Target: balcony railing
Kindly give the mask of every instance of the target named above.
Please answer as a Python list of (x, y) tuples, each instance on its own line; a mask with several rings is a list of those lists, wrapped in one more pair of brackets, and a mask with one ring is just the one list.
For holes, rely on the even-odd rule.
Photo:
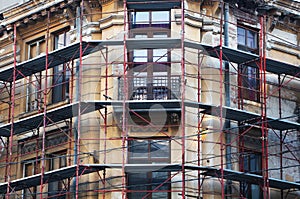
[[(158, 76), (156, 77), (138, 77), (128, 78), (128, 99), (133, 100), (162, 100), (179, 99), (180, 97), (180, 77), (178, 76), (174, 76), (170, 77), (166, 76)], [(118, 82), (118, 99), (121, 100), (124, 98), (123, 90), (124, 80), (123, 78), (120, 78)]]

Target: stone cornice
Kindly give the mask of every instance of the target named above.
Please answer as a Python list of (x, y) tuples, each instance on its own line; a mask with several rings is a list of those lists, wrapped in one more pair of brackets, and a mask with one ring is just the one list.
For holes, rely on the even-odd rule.
[(274, 1), (270, 1), (266, 4), (268, 5), (278, 9), (278, 10), (283, 12), (285, 14), (291, 14), (299, 17), (300, 19), (300, 3), (299, 1), (291, 0), (284, 0), (286, 1), (280, 0), (272, 0)]
[(42, 1), (36, 2), (38, 1), (33, 1), (29, 4), (30, 3), (25, 3), (10, 10), (7, 10), (4, 14), (5, 19), (0, 23), (0, 33), (3, 33), (5, 31), (11, 31), (13, 28), (13, 24), (17, 24), (17, 27), (24, 25), (26, 25), (44, 18), (47, 16), (47, 12), (48, 10), (52, 13), (56, 13), (76, 2), (76, 0), (54, 0), (56, 1), (51, 1), (46, 3)]

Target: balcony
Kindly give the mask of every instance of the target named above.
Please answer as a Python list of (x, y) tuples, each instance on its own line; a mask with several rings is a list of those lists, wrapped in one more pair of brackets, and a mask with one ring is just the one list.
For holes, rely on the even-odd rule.
[[(132, 78), (128, 78), (128, 99), (133, 100), (164, 100), (179, 99), (180, 97), (180, 84), (181, 86), (180, 77), (178, 76), (173, 76), (171, 77), (167, 76), (147, 77), (143, 77), (140, 76)], [(124, 98), (123, 90), (124, 80), (123, 78), (119, 78), (118, 85), (118, 99), (121, 100)]]

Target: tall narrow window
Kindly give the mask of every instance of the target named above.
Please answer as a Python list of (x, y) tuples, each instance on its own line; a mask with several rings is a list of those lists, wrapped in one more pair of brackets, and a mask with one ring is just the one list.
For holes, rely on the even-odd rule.
[[(62, 65), (55, 66), (53, 69), (52, 91), (52, 103), (55, 103), (60, 102), (69, 98), (69, 83), (70, 71), (68, 66), (67, 68), (67, 64), (60, 64)], [(54, 34), (54, 50), (62, 48), (70, 44), (70, 35), (68, 31), (68, 29), (64, 29), (64, 30)]]
[(259, 92), (260, 94), (260, 88), (259, 83), (260, 85), (259, 76), (259, 72), (258, 68), (254, 67), (241, 65), (240, 68), (240, 75), (241, 81), (240, 90), (241, 96), (244, 100), (245, 99), (258, 102), (260, 101), (260, 97)]
[[(49, 183), (48, 188), (48, 196), (50, 197), (54, 197), (60, 199), (65, 199), (66, 197), (67, 183), (66, 180), (62, 180), (60, 181), (56, 181)], [(59, 169), (67, 166), (67, 162), (66, 151), (59, 153), (51, 154), (49, 158), (49, 171)]]
[[(128, 189), (134, 191), (128, 193), (128, 199), (143, 198), (151, 199), (164, 198), (170, 198), (170, 194), (169, 190), (171, 189), (169, 178), (171, 174), (169, 172), (149, 171), (141, 172), (131, 172), (127, 173), (127, 179)], [(128, 146), (128, 164), (147, 164), (170, 163), (170, 140), (157, 139), (153, 140), (133, 140), (129, 141)], [(157, 190), (153, 193), (152, 190)]]
[[(172, 91), (173, 85), (179, 85), (179, 77), (171, 77), (171, 51), (167, 47), (159, 49), (147, 48), (147, 46), (143, 46), (129, 52), (130, 71), (128, 76), (130, 84), (129, 93), (130, 94), (129, 98), (135, 100), (164, 100), (176, 98), (179, 93), (173, 94)], [(129, 13), (130, 23), (130, 37), (138, 39), (155, 38), (168, 38), (170, 35), (170, 13), (169, 9), (164, 11), (134, 11)]]
[[(251, 151), (247, 151), (244, 155), (243, 160), (244, 168), (244, 172), (249, 173), (260, 175), (262, 175), (261, 167), (262, 163), (261, 162), (261, 157), (262, 159), (261, 153), (259, 153)], [(258, 199), (262, 198), (262, 192), (259, 185), (244, 183), (242, 183), (241, 186), (242, 191), (243, 195), (250, 199)]]
[[(240, 171), (247, 173), (255, 174), (261, 176), (262, 174), (262, 165), (261, 138), (260, 140), (261, 133), (260, 129), (253, 129), (241, 128), (240, 134), (241, 133), (242, 133), (240, 137), (240, 144), (239, 142), (240, 148), (239, 147), (240, 153)], [(262, 198), (262, 191), (259, 185), (257, 184), (252, 184), (244, 182), (240, 183), (241, 194), (245, 197), (251, 199), (258, 199)], [(248, 131), (246, 134), (243, 132)]]
[[(27, 88), (26, 93), (27, 93), (26, 102), (27, 100), (26, 107), (26, 111), (31, 111), (36, 110), (40, 108), (42, 104), (42, 91), (41, 93), (42, 87), (42, 72), (39, 72), (32, 75), (28, 78), (29, 80), (27, 84)], [(31, 42), (27, 43), (27, 59), (31, 59), (45, 52), (46, 47), (45, 40), (44, 38), (40, 38)]]
[[(32, 160), (24, 161), (23, 166), (23, 177), (26, 177), (31, 176), (35, 174), (37, 174), (41, 172), (41, 165), (39, 160), (34, 160), (36, 159)], [(31, 188), (24, 189), (23, 192), (23, 198), (26, 199), (36, 199), (38, 195), (37, 193), (38, 187), (29, 187)]]

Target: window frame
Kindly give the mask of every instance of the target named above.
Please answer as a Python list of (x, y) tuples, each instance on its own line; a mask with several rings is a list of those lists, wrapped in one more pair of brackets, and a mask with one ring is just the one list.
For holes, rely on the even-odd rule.
[[(238, 81), (239, 87), (239, 95), (242, 100), (248, 100), (260, 103), (260, 72), (258, 67), (256, 67), (245, 65), (239, 65), (239, 73), (238, 77), (240, 80)], [(255, 75), (254, 73), (249, 73), (249, 69), (254, 69), (255, 71)], [(256, 76), (254, 78), (253, 74)]]
[[(63, 64), (56, 66), (53, 67), (52, 72), (52, 84), (51, 89), (52, 87), (51, 102), (53, 104), (58, 103), (63, 101), (69, 98), (70, 92), (70, 70), (68, 67), (67, 63), (63, 63)], [(69, 30), (71, 28), (67, 27), (52, 33), (53, 41), (53, 50), (56, 50), (66, 46), (71, 43), (70, 40), (70, 34)], [(62, 34), (63, 36), (63, 43), (60, 47), (59, 45), (59, 38)]]
[[(249, 129), (245, 127), (243, 127), (238, 130), (240, 130), (239, 151), (240, 154), (239, 159), (239, 165), (240, 169), (239, 169), (241, 172), (253, 174), (262, 176), (262, 159), (263, 157), (261, 149), (261, 143), (258, 143), (258, 141), (262, 141), (259, 138), (261, 134), (261, 129), (257, 128)], [(250, 199), (259, 199), (263, 198), (262, 189), (261, 189), (259, 184), (253, 184), (244, 182), (240, 182), (240, 191), (243, 196), (246, 197)], [(242, 132), (248, 131), (247, 134), (243, 134)]]
[[(168, 163), (171, 161), (171, 139), (165, 138), (154, 138), (150, 139), (130, 139), (128, 142), (128, 164), (140, 164), (145, 163), (143, 164)], [(166, 193), (167, 199), (171, 199), (171, 185), (170, 180), (171, 172), (159, 172), (152, 171), (148, 172), (132, 173), (128, 172), (126, 173), (127, 185), (129, 190), (132, 185), (134, 190), (140, 190), (136, 187), (146, 187), (139, 192), (128, 192), (127, 196), (128, 199), (135, 198), (139, 194), (145, 194), (144, 196), (148, 195), (147, 198), (148, 199), (156, 198), (156, 196), (152, 196), (156, 193), (159, 194), (159, 193), (163, 194)], [(168, 146), (168, 157), (151, 157), (151, 150), (154, 151), (150, 143), (158, 143), (163, 142), (168, 143), (167, 148)], [(144, 143), (145, 141), (147, 144), (147, 157), (139, 156), (141, 157), (132, 157), (132, 152), (130, 152), (131, 147), (133, 142), (138, 140), (141, 141), (140, 146), (145, 146)], [(138, 174), (146, 176), (144, 180), (142, 180), (145, 184), (134, 183), (135, 181), (131, 184), (131, 174), (135, 179), (138, 175)], [(165, 184), (161, 187), (166, 186), (165, 191), (159, 192), (159, 190), (156, 192), (150, 192), (158, 186), (163, 183)], [(163, 174), (161, 173), (166, 173), (167, 176), (155, 178), (154, 177), (156, 173)], [(160, 148), (163, 150), (166, 147)], [(164, 181), (168, 180), (168, 182)], [(152, 184), (155, 183), (155, 185)]]
[[(163, 49), (135, 49), (129, 52), (128, 51), (129, 62), (129, 66), (132, 70), (129, 71), (129, 76), (132, 88), (129, 88), (129, 92), (133, 95), (128, 97), (131, 99), (141, 100), (164, 99), (171, 99), (171, 75), (170, 77), (171, 69), (171, 54), (169, 49), (165, 48)], [(129, 18), (131, 23), (130, 27), (130, 31), (129, 38), (166, 38), (170, 37), (171, 25), (171, 12), (168, 8), (168, 10), (135, 10), (129, 13)], [(144, 24), (140, 26), (134, 24), (134, 19), (133, 15), (138, 13), (148, 13), (148, 24)], [(168, 12), (168, 20), (166, 23), (160, 24), (157, 21), (153, 22), (153, 14), (157, 12)], [(167, 83), (164, 85), (155, 85), (155, 77), (159, 77), (157, 76), (165, 77)], [(136, 88), (134, 84), (142, 78), (146, 79), (146, 85), (141, 87)], [(136, 72), (146, 72), (146, 75), (140, 76), (135, 75)], [(135, 54), (137, 51), (140, 56), (139, 60), (135, 61)], [(160, 51), (163, 53), (161, 55), (155, 54)], [(137, 36), (141, 35), (141, 37)]]
[[(259, 44), (258, 39), (259, 35), (259, 31), (256, 29), (245, 26), (239, 24), (237, 27), (237, 48), (244, 51), (249, 52), (256, 54), (260, 53), (259, 52)], [(248, 35), (253, 32), (254, 36), (253, 40), (255, 47), (251, 47), (249, 43), (249, 37)], [(243, 44), (241, 43), (240, 42), (240, 37), (239, 30), (243, 30), (245, 33), (246, 34), (242, 35), (244, 40)]]
[[(167, 29), (171, 29), (171, 10), (169, 9), (165, 9), (167, 10), (134, 10), (129, 12), (128, 16), (129, 22), (129, 26), (130, 30), (141, 29), (147, 28), (146, 29), (152, 28), (156, 29), (154, 28), (163, 29), (161, 28)], [(167, 21), (163, 20), (159, 21), (155, 20), (153, 20), (154, 16), (153, 14), (159, 12), (168, 12), (168, 17)], [(146, 21), (141, 21), (137, 22), (136, 20), (137, 18), (137, 14), (139, 14), (140, 13), (148, 13), (148, 20)]]
[[(26, 86), (26, 102), (25, 111), (28, 112), (38, 110), (40, 110), (42, 103), (42, 94), (43, 94), (41, 90), (43, 85), (42, 76), (42, 72), (38, 72), (28, 77), (29, 81)], [(44, 36), (33, 40), (26, 42), (26, 49), (27, 54), (26, 56), (27, 60), (34, 58), (38, 56), (43, 53), (45, 53), (46, 49), (43, 50), (42, 46), (41, 44), (46, 42), (46, 40)], [(31, 49), (36, 45), (36, 50), (33, 54), (31, 50)]]
[[(35, 158), (34, 160), (34, 158), (23, 161), (22, 162), (22, 166), (23, 172), (22, 174), (23, 178), (37, 174), (39, 174), (41, 172), (41, 168), (39, 168), (41, 165), (40, 157)], [(36, 199), (38, 195), (37, 190), (38, 190), (38, 186), (32, 186), (34, 187), (30, 187), (23, 189), (22, 190), (22, 198), (31, 198)], [(33, 165), (32, 170), (32, 175), (26, 175), (26, 165)], [(31, 196), (26, 196), (29, 195)]]
[[(67, 167), (69, 163), (69, 158), (67, 155), (68, 147), (67, 145), (69, 141), (64, 141), (69, 139), (68, 138), (65, 131), (70, 131), (70, 128), (66, 126), (67, 127), (61, 127), (61, 129), (57, 129), (46, 132), (45, 143), (45, 149), (46, 155), (44, 161), (45, 171), (50, 171), (54, 169), (51, 167), (51, 162), (53, 161), (52, 154), (59, 155), (64, 158), (64, 165), (59, 165), (59, 168), (54, 168), (55, 170), (63, 167)], [(19, 152), (25, 158), (21, 161), (22, 177), (26, 177), (41, 173), (41, 165), (42, 161), (40, 156), (36, 156), (36, 152), (40, 150), (42, 143), (41, 136), (35, 135), (34, 136), (25, 138), (21, 140), (18, 140), (18, 144)], [(24, 195), (27, 194), (31, 196), (30, 198), (38, 198), (38, 189), (39, 185), (33, 187), (22, 189), (22, 198), (29, 198)], [(24, 153), (23, 148), (27, 146), (25, 145), (30, 146), (29, 145), (34, 147), (34, 151), (28, 153)], [(28, 164), (33, 164), (33, 168), (32, 172), (28, 175), (26, 175), (26, 165), (30, 165)], [(60, 181), (56, 181), (52, 183), (60, 185), (63, 189), (63, 184), (67, 184), (65, 180)], [(50, 141), (52, 141), (57, 138), (61, 139), (54, 143)], [(66, 198), (64, 194), (60, 199)], [(38, 164), (38, 167), (34, 166)], [(64, 189), (61, 191), (67, 191)], [(30, 189), (31, 191), (27, 190)], [(59, 192), (62, 193), (66, 192)], [(64, 130), (64, 132), (61, 131)], [(49, 183), (48, 186), (49, 189)]]
[[(54, 152), (56, 153), (51, 153), (49, 157), (48, 169), (49, 171), (54, 170), (65, 167), (67, 167), (68, 162), (67, 157), (67, 150), (62, 150), (64, 151)], [(67, 191), (65, 185), (67, 185), (67, 179), (62, 179), (64, 180), (56, 181), (48, 183), (48, 196), (52, 197), (56, 196), (55, 198), (61, 199), (65, 199), (66, 197), (66, 193)], [(55, 168), (56, 165), (53, 165), (56, 163), (53, 161), (57, 160), (58, 157), (58, 168)], [(64, 161), (63, 165), (61, 161), (63, 159)], [(52, 187), (57, 187), (57, 189), (54, 188)], [(51, 190), (52, 188), (54, 189), (52, 190)]]

